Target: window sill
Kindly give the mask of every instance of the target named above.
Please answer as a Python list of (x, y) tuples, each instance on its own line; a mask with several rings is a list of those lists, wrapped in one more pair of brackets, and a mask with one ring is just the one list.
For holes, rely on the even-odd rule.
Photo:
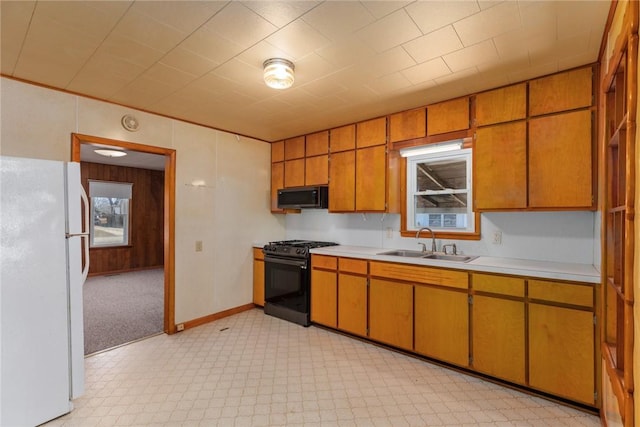
[[(451, 232), (435, 231), (435, 238), (439, 239), (460, 240), (480, 240), (481, 238), (480, 233), (478, 232), (459, 233)], [(418, 230), (401, 230), (400, 233), (402, 237), (411, 237), (415, 238)], [(431, 236), (429, 232), (424, 232), (420, 234), (420, 238), (430, 238)]]

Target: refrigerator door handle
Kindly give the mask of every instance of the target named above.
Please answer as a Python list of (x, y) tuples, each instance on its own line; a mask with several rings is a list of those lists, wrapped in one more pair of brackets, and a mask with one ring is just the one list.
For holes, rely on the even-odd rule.
[(84, 213), (84, 219), (83, 223), (81, 227), (82, 232), (82, 236), (85, 240), (84, 245), (84, 257), (85, 265), (82, 271), (83, 284), (86, 280), (88, 275), (89, 267), (89, 247), (90, 241), (89, 234), (90, 236), (89, 229), (90, 225), (89, 221), (90, 215), (90, 208), (88, 198), (85, 190), (83, 186), (80, 186), (82, 203), (83, 203)]

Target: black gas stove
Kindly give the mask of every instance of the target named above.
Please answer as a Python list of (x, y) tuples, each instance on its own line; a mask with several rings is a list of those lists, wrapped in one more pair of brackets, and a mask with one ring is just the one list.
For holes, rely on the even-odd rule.
[(262, 248), (265, 255), (290, 257), (301, 258), (308, 258), (310, 249), (337, 245), (337, 243), (305, 240), (285, 240), (283, 241), (278, 241), (270, 242)]
[(265, 255), (265, 304), (264, 309), (265, 313), (305, 326), (310, 326), (310, 249), (338, 245), (335, 243), (304, 240), (273, 241), (262, 247)]

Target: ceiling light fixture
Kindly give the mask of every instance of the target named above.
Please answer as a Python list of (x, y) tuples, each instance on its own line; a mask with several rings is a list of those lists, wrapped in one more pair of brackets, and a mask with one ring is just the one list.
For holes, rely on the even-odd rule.
[(405, 148), (400, 150), (400, 155), (403, 157), (407, 157), (451, 151), (461, 149), (463, 144), (463, 139), (460, 140), (448, 141), (444, 143), (431, 144), (422, 146), (412, 147)]
[(123, 151), (118, 150), (104, 149), (98, 149), (94, 150), (95, 153), (106, 157), (122, 157), (127, 155), (127, 153)]
[(263, 62), (264, 73), (263, 77), (266, 84), (270, 87), (276, 89), (286, 89), (292, 86), (294, 82), (294, 72), (295, 66), (291, 61), (280, 58), (270, 58)]

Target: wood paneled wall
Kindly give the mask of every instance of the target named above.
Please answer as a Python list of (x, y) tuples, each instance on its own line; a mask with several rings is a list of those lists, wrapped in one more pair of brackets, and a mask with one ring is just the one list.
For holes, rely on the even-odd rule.
[(88, 193), (88, 179), (133, 183), (130, 216), (130, 241), (128, 246), (109, 248), (90, 248), (90, 264), (89, 275), (95, 275), (163, 266), (164, 195), (163, 191), (164, 181), (164, 171), (158, 171), (85, 162), (81, 162), (81, 178), (83, 186)]

